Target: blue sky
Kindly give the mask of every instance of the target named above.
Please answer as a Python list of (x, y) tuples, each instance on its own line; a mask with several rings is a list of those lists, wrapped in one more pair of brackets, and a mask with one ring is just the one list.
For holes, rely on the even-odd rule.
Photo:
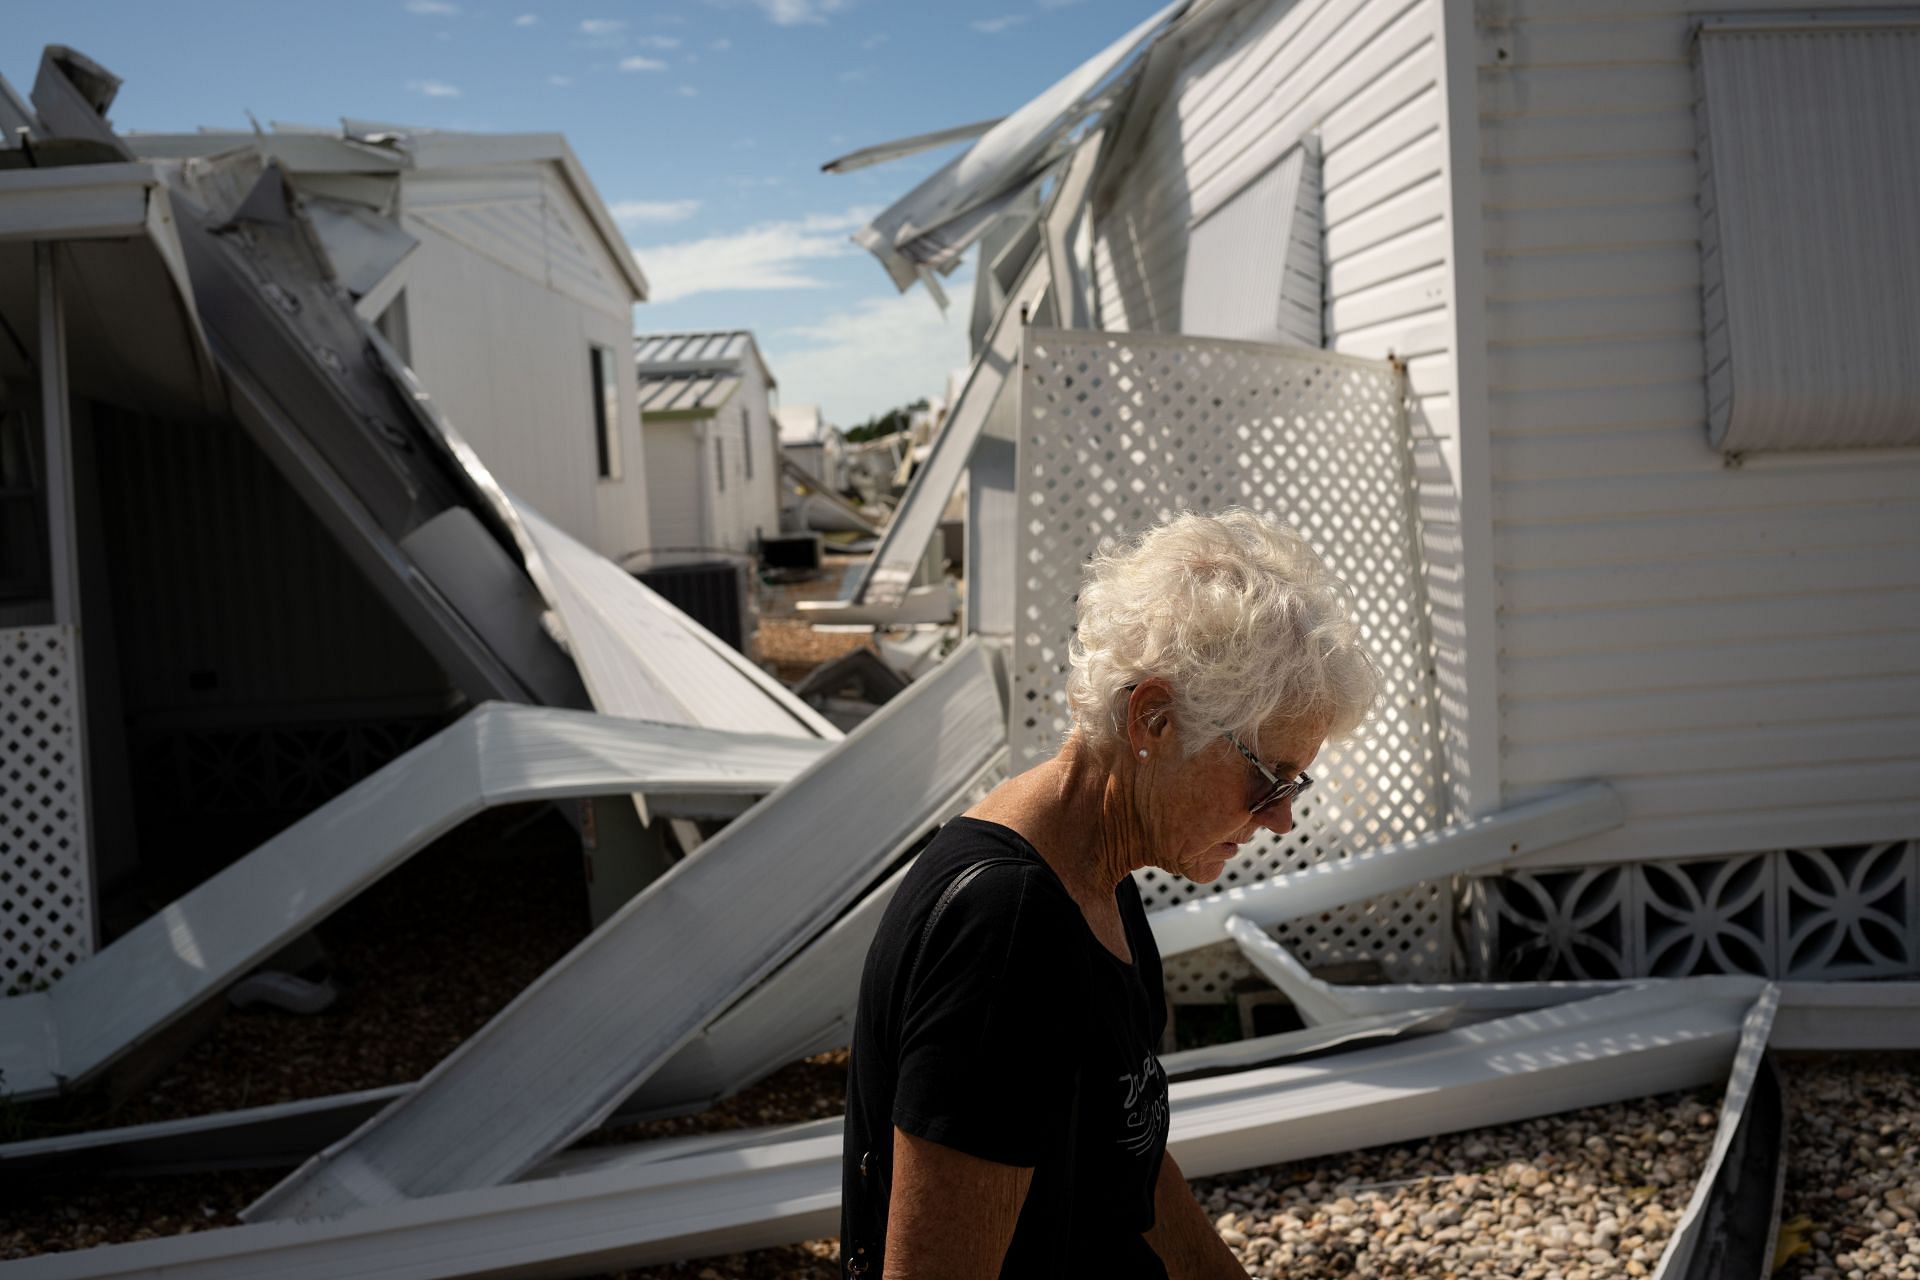
[(842, 426), (920, 394), (940, 395), (948, 369), (964, 364), (969, 269), (954, 277), (953, 314), (944, 320), (921, 288), (900, 297), (875, 261), (846, 240), (850, 230), (951, 155), (951, 150), (837, 177), (818, 172), (821, 162), (862, 145), (1006, 113), (1159, 7), (1161, 0), (597, 0), (548, 5), (528, 0), (336, 0), (328, 5), (275, 0), (7, 0), (9, 39), (0, 69), (24, 96), (45, 43), (69, 43), (125, 79), (111, 117), (121, 130), (172, 131), (281, 121), (328, 125), (345, 116), (468, 131), (563, 131), (639, 254), (657, 299), (635, 311), (641, 331), (743, 326), (755, 330), (788, 403), (818, 402)]

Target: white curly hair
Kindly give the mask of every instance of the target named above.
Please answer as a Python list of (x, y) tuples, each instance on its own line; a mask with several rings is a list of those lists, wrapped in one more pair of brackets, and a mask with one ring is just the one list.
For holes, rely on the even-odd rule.
[(1235, 731), (1255, 750), (1258, 728), (1284, 708), (1290, 723), (1327, 722), (1329, 738), (1349, 735), (1366, 720), (1378, 691), (1379, 674), (1353, 620), (1350, 591), (1299, 533), (1281, 522), (1241, 507), (1212, 514), (1180, 513), (1123, 542), (1105, 541), (1090, 561), (1077, 604), (1077, 630), (1070, 646), (1067, 696), (1075, 727), (1095, 746), (1110, 747), (1122, 734), (1127, 689), (1150, 677), (1164, 678), (1173, 690), (1175, 724), (1208, 729), (1180, 734), (1188, 756), (1207, 746), (1218, 732)]

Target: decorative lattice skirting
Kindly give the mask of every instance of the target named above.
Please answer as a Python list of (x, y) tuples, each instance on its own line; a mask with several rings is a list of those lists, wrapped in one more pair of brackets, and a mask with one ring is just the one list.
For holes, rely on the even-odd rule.
[(1741, 973), (1796, 979), (1832, 979), (1920, 973), (1920, 840), (1814, 849), (1791, 849), (1722, 857), (1506, 874), (1471, 880), (1461, 902), (1472, 968), (1487, 978), (1566, 979)]
[(0, 630), (0, 996), (51, 984), (93, 951), (93, 926), (78, 675), (78, 648), (73, 627), (50, 626)]
[[(1067, 728), (1064, 688), (1076, 596), (1085, 561), (1104, 538), (1135, 533), (1164, 514), (1239, 505), (1275, 512), (1302, 532), (1353, 589), (1364, 633), (1384, 670), (1380, 717), (1363, 741), (1330, 748), (1313, 771), (1320, 783), (1296, 812), (1296, 829), (1283, 839), (1264, 835), (1210, 888), (1148, 870), (1139, 877), (1149, 909), (1428, 832), (1441, 820), (1439, 761), (1401, 381), (1387, 365), (1309, 349), (1155, 335), (1034, 331), (1026, 337), (1020, 384), (1018, 569), (1011, 725), (1015, 768), (1026, 768), (1055, 752)], [(1279, 927), (1277, 936), (1309, 965), (1372, 958), (1396, 981), (1450, 977), (1449, 889), (1429, 884)], [(1234, 952), (1209, 949), (1168, 963), (1169, 986), (1177, 998), (1217, 998), (1248, 969)]]

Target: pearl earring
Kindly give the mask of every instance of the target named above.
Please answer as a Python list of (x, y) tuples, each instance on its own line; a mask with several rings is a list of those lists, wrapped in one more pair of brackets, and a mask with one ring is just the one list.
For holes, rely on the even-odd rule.
[(1142, 749), (1137, 753), (1141, 759), (1147, 759), (1149, 754), (1147, 750)]

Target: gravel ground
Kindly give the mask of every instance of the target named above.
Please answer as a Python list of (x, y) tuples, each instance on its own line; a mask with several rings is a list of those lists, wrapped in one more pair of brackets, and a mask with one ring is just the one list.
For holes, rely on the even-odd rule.
[(1787, 1062), (1783, 1082), (1787, 1097), (1789, 1158), (1784, 1213), (1783, 1245), (1802, 1244), (1777, 1274), (1819, 1280), (1864, 1280), (1868, 1277), (1910, 1280), (1920, 1276), (1920, 1131), (1920, 1060), (1910, 1057), (1836, 1057)]

